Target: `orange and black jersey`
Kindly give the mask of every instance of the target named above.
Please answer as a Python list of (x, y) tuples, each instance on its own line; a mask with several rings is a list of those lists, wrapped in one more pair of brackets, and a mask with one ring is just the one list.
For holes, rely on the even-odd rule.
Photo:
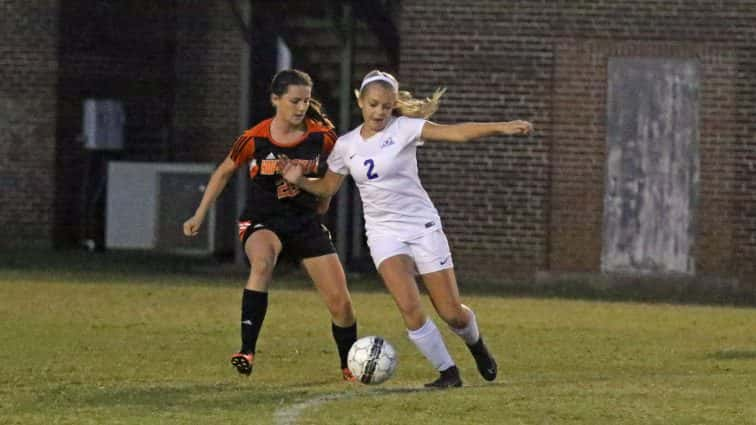
[(278, 159), (282, 154), (302, 164), (308, 177), (321, 177), (327, 168), (326, 159), (332, 149), (337, 137), (332, 129), (309, 119), (305, 120), (307, 130), (300, 140), (290, 145), (278, 144), (271, 136), (270, 127), (272, 118), (263, 121), (243, 133), (235, 142), (229, 154), (230, 159), (238, 166), (248, 163), (250, 182), (245, 209), (239, 219), (256, 221), (263, 220), (269, 217), (286, 216), (305, 214), (314, 214), (318, 203), (318, 198), (286, 182), (281, 175), (281, 166)]

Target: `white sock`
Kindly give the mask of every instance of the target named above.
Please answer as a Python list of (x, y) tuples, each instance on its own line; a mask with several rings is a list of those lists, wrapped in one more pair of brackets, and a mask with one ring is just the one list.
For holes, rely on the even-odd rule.
[(440, 332), (432, 320), (428, 319), (423, 326), (416, 330), (408, 330), (408, 337), (417, 347), (422, 354), (428, 359), (437, 370), (441, 371), (455, 365), (445, 345)]
[(472, 345), (479, 341), (480, 335), (479, 330), (476, 319), (475, 313), (466, 305), (462, 304), (462, 308), (469, 312), (470, 319), (466, 327), (458, 329), (450, 326), (450, 330), (462, 338), (467, 345)]

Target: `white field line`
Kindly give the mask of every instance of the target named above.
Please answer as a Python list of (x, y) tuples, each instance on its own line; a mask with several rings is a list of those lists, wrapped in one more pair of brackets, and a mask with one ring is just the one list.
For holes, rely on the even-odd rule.
[(429, 391), (439, 391), (434, 389), (411, 387), (406, 387), (402, 388), (375, 388), (369, 391), (363, 391), (331, 393), (322, 394), (306, 400), (279, 408), (274, 413), (274, 425), (296, 425), (298, 419), (305, 410), (328, 402), (353, 398), (358, 397), (373, 397), (391, 394), (402, 393), (415, 393)]
[(277, 409), (274, 413), (274, 425), (295, 425), (302, 412), (309, 408), (311, 408), (327, 402), (355, 397), (356, 393), (342, 392), (340, 393), (330, 393), (319, 395), (315, 397)]
[[(363, 391), (331, 393), (322, 394), (306, 400), (279, 408), (274, 413), (274, 425), (296, 425), (298, 419), (305, 410), (328, 402), (359, 397), (373, 397), (391, 394), (402, 393), (414, 393), (439, 390), (420, 387), (405, 387), (401, 388), (375, 388), (369, 391)], [(467, 386), (469, 389), (478, 385)]]

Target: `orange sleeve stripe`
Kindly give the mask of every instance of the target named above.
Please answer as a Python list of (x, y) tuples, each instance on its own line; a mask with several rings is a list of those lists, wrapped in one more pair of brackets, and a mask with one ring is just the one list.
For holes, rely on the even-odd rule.
[[(253, 137), (248, 135), (245, 134), (241, 136), (235, 141), (230, 153), (230, 157), (233, 161), (238, 163), (240, 155), (244, 152), (248, 155), (244, 156), (252, 155), (254, 152), (254, 144)], [(251, 148), (251, 152), (245, 152), (246, 149), (250, 141), (252, 141)]]
[(255, 148), (254, 137), (269, 137), (269, 125), (272, 120), (272, 118), (262, 121), (253, 127), (244, 132), (234, 143), (229, 155), (232, 160), (236, 163), (239, 164), (250, 158), (255, 153)]

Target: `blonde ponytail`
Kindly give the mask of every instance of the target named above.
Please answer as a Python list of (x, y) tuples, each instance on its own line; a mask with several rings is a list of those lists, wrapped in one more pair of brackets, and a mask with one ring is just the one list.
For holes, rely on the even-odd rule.
[(398, 91), (397, 109), (401, 115), (409, 117), (427, 119), (437, 111), (440, 103), (440, 99), (446, 91), (446, 88), (438, 88), (430, 98), (421, 99), (417, 99), (408, 91)]

